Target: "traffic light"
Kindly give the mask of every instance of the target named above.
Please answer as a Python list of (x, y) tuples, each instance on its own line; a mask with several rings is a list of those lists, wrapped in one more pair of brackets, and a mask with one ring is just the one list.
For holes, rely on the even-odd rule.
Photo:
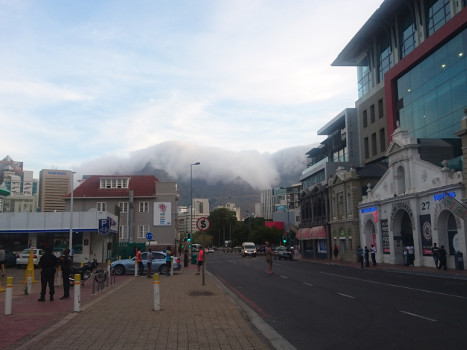
[(283, 243), (285, 244), (287, 241), (287, 236), (284, 235), (283, 238)]
[(187, 240), (190, 244), (191, 240), (191, 235), (189, 232), (187, 235)]

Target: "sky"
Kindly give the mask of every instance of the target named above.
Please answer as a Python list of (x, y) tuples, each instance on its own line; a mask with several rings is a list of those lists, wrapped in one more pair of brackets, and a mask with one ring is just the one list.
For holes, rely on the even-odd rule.
[(380, 5), (383, 0), (331, 1), (287, 0), (193, 0), (177, 1), (143, 0), (139, 1), (103, 0), (66, 1), (62, 0), (0, 0), (0, 131), (0, 159), (8, 155), (16, 161), (22, 161), (25, 170), (33, 170), (37, 179), (40, 169), (67, 169), (89, 173), (103, 171), (105, 165), (122, 164), (133, 156), (152, 153), (155, 162), (163, 151), (175, 146), (168, 154), (179, 156), (186, 169), (190, 163), (207, 159), (205, 152), (228, 153), (234, 160), (246, 155), (269, 155), (287, 148), (315, 144), (325, 139), (316, 132), (345, 108), (353, 107), (357, 98), (356, 67), (331, 67), (332, 62), (349, 41)]

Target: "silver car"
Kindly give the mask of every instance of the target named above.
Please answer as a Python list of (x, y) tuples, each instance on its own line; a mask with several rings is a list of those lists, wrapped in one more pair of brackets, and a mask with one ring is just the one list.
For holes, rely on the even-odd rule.
[[(136, 257), (134, 257), (130, 259), (125, 259), (119, 260), (112, 262), (110, 266), (112, 271), (117, 275), (128, 274), (135, 274), (135, 265)], [(152, 252), (153, 257), (152, 264), (152, 273), (168, 274), (168, 265), (166, 265), (166, 256), (165, 252), (159, 251)], [(177, 271), (181, 270), (180, 257), (172, 257), (173, 270)], [(147, 252), (142, 252), (142, 258), (144, 270), (143, 270), (146, 274), (147, 270)]]
[(27, 248), (22, 251), (17, 255), (16, 260), (16, 265), (18, 268), (22, 268), (26, 267), (29, 261), (29, 257), (32, 249), (32, 253), (33, 263), (36, 267), (38, 264), (40, 259), (44, 252), (44, 250), (37, 248)]

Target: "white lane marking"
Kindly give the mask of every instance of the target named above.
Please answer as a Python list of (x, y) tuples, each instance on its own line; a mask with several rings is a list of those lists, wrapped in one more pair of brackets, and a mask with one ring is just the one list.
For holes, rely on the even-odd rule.
[(281, 275), (280, 277), (284, 279), (288, 279), (288, 277)]
[(432, 322), (436, 322), (437, 320), (423, 316), (413, 313), (405, 311), (403, 311), (401, 310), (400, 312), (408, 315), (416, 317), (427, 320)]
[(337, 294), (342, 296), (345, 297), (353, 299), (355, 299), (355, 297), (353, 296), (342, 293), (340, 293), (338, 292)]
[(312, 287), (313, 287), (313, 284), (308, 283), (304, 282), (303, 281), (304, 284), (309, 286)]
[(376, 284), (388, 286), (410, 290), (418, 291), (426, 293), (439, 295), (457, 298), (463, 299), (467, 299), (467, 297), (439, 292), (421, 289), (410, 287), (398, 285), (387, 283), (368, 280), (354, 277), (347, 276), (336, 274), (329, 273), (323, 272), (319, 272), (326, 275), (327, 275), (339, 277), (349, 279), (357, 280), (366, 282)]

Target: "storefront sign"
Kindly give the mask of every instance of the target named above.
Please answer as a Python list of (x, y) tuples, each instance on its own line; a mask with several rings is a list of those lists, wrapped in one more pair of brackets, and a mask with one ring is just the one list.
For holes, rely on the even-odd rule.
[(427, 215), (420, 215), (419, 219), (420, 221), (421, 233), (422, 245), (423, 255), (426, 256), (431, 256), (432, 254), (431, 247), (432, 249), (432, 233), (431, 218), (430, 214), (425, 214)]
[(383, 254), (390, 254), (390, 246), (389, 233), (388, 220), (386, 219), (380, 221), (381, 223), (382, 244)]

